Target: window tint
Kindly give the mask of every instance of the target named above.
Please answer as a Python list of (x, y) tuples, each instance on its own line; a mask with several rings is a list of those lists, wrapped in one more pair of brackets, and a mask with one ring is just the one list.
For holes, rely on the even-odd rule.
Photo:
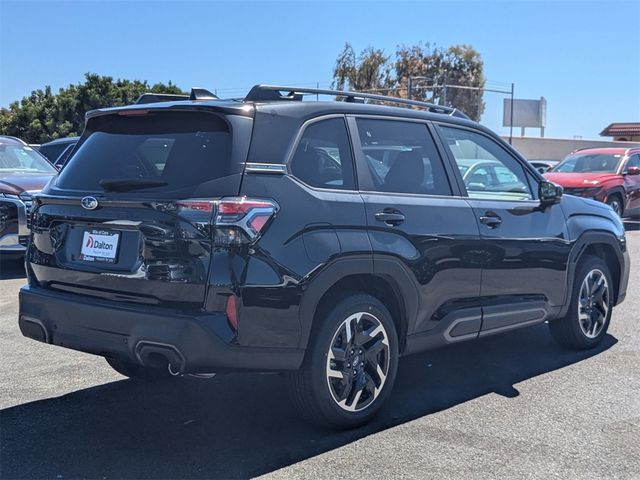
[(448, 146), (455, 159), (469, 195), (470, 198), (508, 200), (529, 200), (535, 198), (528, 181), (526, 173), (522, 165), (493, 140), (483, 135), (467, 130), (440, 126)]
[(441, 160), (426, 125), (418, 123), (386, 120), (366, 119), (358, 119), (357, 123), (361, 146), (373, 181), (375, 191), (440, 195), (453, 195)]
[(333, 189), (355, 189), (353, 166), (350, 144), (345, 122), (343, 118), (332, 118), (313, 123), (307, 126), (298, 145), (295, 153), (291, 161), (291, 168), (292, 174), (305, 183), (313, 187)]
[(60, 174), (58, 184), (59, 188), (89, 191), (102, 190), (100, 180), (146, 180), (166, 182), (166, 185), (136, 190), (136, 194), (153, 194), (159, 192), (174, 192), (176, 196), (188, 195), (203, 184), (231, 174), (231, 135), (227, 123), (218, 116), (206, 113), (180, 112), (163, 112), (139, 116), (109, 115), (95, 119), (91, 126), (92, 132), (70, 159)]

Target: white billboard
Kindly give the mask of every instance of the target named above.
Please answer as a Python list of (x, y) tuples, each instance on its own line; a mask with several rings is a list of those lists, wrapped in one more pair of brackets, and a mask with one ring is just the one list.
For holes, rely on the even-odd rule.
[(546, 99), (542, 96), (539, 100), (525, 99), (514, 99), (513, 106), (513, 124), (511, 121), (511, 99), (504, 99), (503, 106), (503, 126), (526, 127), (542, 128), (546, 127)]

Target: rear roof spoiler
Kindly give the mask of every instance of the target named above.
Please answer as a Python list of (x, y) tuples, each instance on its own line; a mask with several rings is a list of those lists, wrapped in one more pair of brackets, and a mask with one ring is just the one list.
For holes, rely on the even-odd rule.
[(215, 100), (219, 98), (211, 92), (201, 87), (192, 87), (190, 95), (155, 93), (144, 93), (136, 100), (135, 104), (146, 104), (171, 101), (192, 100), (196, 101), (199, 100)]

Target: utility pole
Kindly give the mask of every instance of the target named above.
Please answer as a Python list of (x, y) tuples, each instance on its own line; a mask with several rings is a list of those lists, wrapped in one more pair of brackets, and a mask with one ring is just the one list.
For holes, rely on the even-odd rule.
[(514, 83), (511, 83), (511, 89), (510, 94), (511, 98), (510, 107), (510, 127), (509, 142), (510, 146), (512, 144), (513, 134), (513, 124), (514, 102)]

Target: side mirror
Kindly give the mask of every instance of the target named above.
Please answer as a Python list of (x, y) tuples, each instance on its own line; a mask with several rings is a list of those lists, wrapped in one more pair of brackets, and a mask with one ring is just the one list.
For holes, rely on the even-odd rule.
[(628, 175), (640, 175), (640, 167), (634, 166), (629, 166), (626, 173)]
[(541, 204), (546, 205), (550, 205), (559, 203), (561, 198), (563, 194), (563, 189), (562, 187), (551, 182), (546, 181), (542, 181), (539, 186), (539, 196)]

